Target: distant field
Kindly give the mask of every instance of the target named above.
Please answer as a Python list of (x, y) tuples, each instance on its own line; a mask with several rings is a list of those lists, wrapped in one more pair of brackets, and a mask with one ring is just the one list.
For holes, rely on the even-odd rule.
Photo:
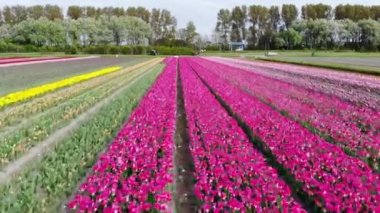
[(260, 59), (272, 61), (291, 63), (295, 64), (319, 67), (335, 69), (356, 72), (371, 74), (380, 74), (380, 53), (375, 52), (367, 53), (354, 52), (350, 51), (345, 52), (323, 51), (317, 51), (312, 58), (310, 51), (271, 51), (279, 54), (275, 56), (266, 57), (264, 51), (245, 51), (243, 52), (210, 52), (203, 54), (206, 56), (235, 57), (251, 60)]
[(8, 67), (0, 68), (0, 96), (8, 93), (37, 85), (71, 76), (89, 72), (109, 66), (119, 65), (124, 67), (145, 61), (149, 58), (146, 57), (102, 57), (98, 58), (93, 58), (70, 61), (66, 61), (50, 63), (45, 63)]
[(361, 57), (258, 57), (254, 58), (248, 57), (247, 59), (251, 60), (255, 60), (259, 59), (260, 60), (289, 63), (293, 64), (310, 66), (326, 68), (344, 71), (363, 73), (367, 74), (380, 75), (380, 65), (378, 57), (365, 57), (367, 58)]
[(355, 65), (360, 65), (368, 67), (376, 67), (380, 68), (380, 59), (376, 57), (282, 57), (280, 58), (285, 60), (304, 61), (312, 62), (331, 63), (348, 64)]
[[(365, 53), (349, 51), (344, 52), (326, 51), (318, 51), (315, 53), (315, 57), (380, 57), (380, 52), (375, 52)], [(235, 52), (228, 52), (210, 51), (202, 54), (202, 55), (209, 56), (214, 56), (235, 57), (258, 57), (263, 56), (265, 55), (265, 51), (259, 50), (255, 51), (251, 51)], [(278, 53), (278, 57), (310, 57), (312, 52), (308, 51), (295, 51), (291, 50), (289, 51), (271, 51)]]

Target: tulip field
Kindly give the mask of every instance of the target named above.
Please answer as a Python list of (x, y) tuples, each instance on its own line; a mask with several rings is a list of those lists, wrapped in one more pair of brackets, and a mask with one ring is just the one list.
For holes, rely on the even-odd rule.
[[(0, 93), (0, 212), (216, 212), (380, 212), (380, 77), (294, 65), (229, 58), (207, 57), (126, 58), (120, 59), (80, 59), (94, 62), (104, 60), (107, 66), (89, 66), (90, 70), (55, 79), (50, 77), (29, 86), (15, 85), (6, 93)], [(50, 65), (77, 63), (79, 59), (66, 58), (66, 62), (50, 61)], [(2, 60), (8, 65), (25, 59), (0, 59), (0, 74)], [(20, 65), (17, 69), (33, 65)], [(34, 66), (42, 66), (42, 61)]]
[[(92, 171), (66, 206), (70, 210), (82, 212), (171, 212), (175, 210), (179, 212), (346, 212), (379, 212), (380, 201), (379, 150), (379, 115), (377, 99), (350, 99), (350, 96), (371, 94), (375, 97), (380, 82), (378, 78), (323, 70), (307, 73), (304, 67), (270, 67), (276, 65), (217, 58), (168, 58), (167, 66), (107, 150), (93, 167)], [(329, 91), (329, 86), (335, 86), (338, 92), (351, 87), (347, 96)], [(182, 119), (186, 123), (186, 129), (181, 128)], [(366, 85), (367, 93), (361, 93)], [(318, 81), (320, 87), (314, 87)], [(184, 135), (178, 139), (177, 134)]]
[[(0, 81), (9, 86), (10, 93), (0, 96), (2, 103), (0, 110), (0, 212), (51, 212), (57, 211), (74, 190), (96, 160), (99, 153), (104, 150), (121, 125), (163, 68), (160, 58), (102, 58), (86, 58), (74, 61), (56, 62), (12, 66), (0, 69), (3, 74)], [(40, 80), (34, 77), (46, 73), (44, 80), (48, 82), (40, 84)], [(11, 84), (3, 78), (15, 79), (17, 72), (20, 78)], [(48, 71), (55, 72), (59, 70), (66, 73), (57, 73), (54, 78)], [(28, 76), (30, 82), (25, 83), (24, 76)], [(25, 88), (25, 84), (38, 85)], [(53, 66), (65, 66), (56, 68)]]

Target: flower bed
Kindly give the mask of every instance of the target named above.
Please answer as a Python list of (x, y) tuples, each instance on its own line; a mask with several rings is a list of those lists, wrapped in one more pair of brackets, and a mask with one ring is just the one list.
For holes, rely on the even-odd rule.
[(258, 97), (265, 102), (271, 105), (302, 123), (307, 123), (311, 130), (315, 129), (338, 144), (352, 152), (364, 160), (371, 159), (380, 159), (380, 111), (376, 111), (365, 107), (358, 107), (333, 96), (328, 96), (312, 90), (307, 90), (290, 83), (280, 81), (263, 75), (232, 67), (204, 60), (194, 60), (195, 63), (231, 82), (252, 95)]
[(295, 122), (288, 119), (275, 110), (223, 80), (216, 75), (204, 69), (203, 67), (193, 63), (192, 65), (195, 70), (249, 127), (253, 134), (259, 138), (266, 150), (274, 155), (277, 161), (283, 165), (296, 179), (302, 183), (302, 189), (310, 196), (314, 198), (314, 203), (322, 208), (332, 212), (352, 211), (356, 212), (369, 210), (376, 211), (380, 203), (380, 176), (376, 174), (364, 163), (358, 159), (348, 156), (339, 148), (327, 142), (316, 136)]
[(153, 210), (166, 211), (170, 208), (171, 192), (167, 189), (173, 180), (172, 174), (173, 164), (174, 141), (176, 106), (176, 60), (170, 60), (164, 71), (140, 103), (109, 148), (100, 158), (93, 168), (92, 172), (80, 188), (78, 193), (72, 201), (68, 204), (68, 208), (77, 210), (81, 212), (108, 211), (112, 212), (119, 211), (139, 212)]
[(306, 212), (296, 200), (292, 197), (290, 188), (285, 183), (278, 175), (276, 171), (266, 163), (264, 156), (253, 148), (252, 144), (234, 119), (225, 111), (212, 94), (191, 69), (188, 59), (180, 59), (180, 69), (184, 92), (184, 98), (189, 135), (190, 135), (190, 147), (195, 165), (195, 176), (196, 180), (195, 189), (195, 194), (202, 203), (201, 211), (206, 212), (240, 212), (251, 211), (264, 212), (268, 211), (273, 212)]

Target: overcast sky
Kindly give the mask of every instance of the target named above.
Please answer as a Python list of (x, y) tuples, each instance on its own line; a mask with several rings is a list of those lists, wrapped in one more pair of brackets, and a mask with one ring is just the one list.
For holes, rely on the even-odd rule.
[(130, 6), (143, 6), (147, 8), (164, 8), (169, 9), (178, 21), (178, 27), (181, 28), (185, 26), (188, 21), (194, 21), (200, 34), (210, 34), (215, 27), (216, 21), (216, 16), (220, 8), (231, 8), (238, 5), (245, 5), (258, 4), (267, 6), (274, 5), (280, 5), (284, 3), (291, 3), (295, 4), (299, 7), (304, 4), (309, 3), (325, 3), (334, 6), (341, 3), (360, 4), (371, 5), (380, 4), (379, 0), (326, 0), (322, 1), (302, 0), (287, 1), (283, 0), (63, 0), (59, 1), (47, 0), (0, 0), (0, 7), (7, 5), (12, 5), (19, 4), (24, 5), (47, 4), (57, 4), (65, 8), (71, 5), (77, 5), (86, 6), (88, 5), (97, 7), (110, 6), (120, 6), (126, 8)]

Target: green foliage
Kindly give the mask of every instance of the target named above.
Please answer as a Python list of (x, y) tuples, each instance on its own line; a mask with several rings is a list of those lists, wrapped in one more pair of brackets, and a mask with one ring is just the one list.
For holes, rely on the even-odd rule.
[(376, 20), (379, 16), (378, 16), (380, 9), (378, 6), (372, 6), (372, 7), (361, 5), (348, 5), (350, 4), (343, 5), (341, 4), (335, 7), (335, 19), (340, 20), (345, 19), (349, 19), (353, 21), (358, 21), (362, 19), (368, 19), (372, 17), (372, 18)]
[(319, 19), (330, 19), (332, 16), (332, 8), (330, 5), (326, 5), (321, 3), (317, 4), (308, 4), (302, 7), (301, 12), (302, 10), (302, 15), (303, 19), (314, 19), (312, 20)]
[(380, 43), (380, 23), (376, 21), (368, 19), (369, 20), (360, 20), (358, 23), (359, 28), (361, 29), (360, 38), (361, 47), (365, 48), (367, 50), (377, 50), (377, 47)]
[(220, 50), (220, 46), (218, 45), (210, 45), (206, 47), (206, 50), (209, 51), (216, 51)]
[(159, 55), (193, 55), (194, 53), (194, 52), (191, 48), (181, 47), (172, 47), (158, 46), (153, 48), (158, 52)]
[(186, 29), (186, 34), (185, 41), (189, 44), (193, 43), (196, 36), (197, 36), (196, 27), (194, 23), (195, 22), (189, 21), (191, 22), (188, 22)]
[(246, 31), (245, 29), (247, 17), (247, 7), (243, 6), (242, 7), (238, 6), (237, 6), (233, 8), (231, 14), (231, 41), (241, 41), (246, 39)]
[(73, 55), (78, 54), (79, 50), (78, 50), (77, 46), (69, 46), (65, 49), (65, 53), (68, 54)]
[(41, 18), (37, 20), (31, 19), (25, 20), (14, 26), (13, 30), (14, 42), (21, 44), (32, 44), (38, 47), (47, 46), (59, 46), (65, 44), (65, 34), (63, 26), (58, 22), (50, 21), (46, 18)]
[(0, 41), (1, 39), (10, 40), (12, 37), (12, 30), (11, 26), (7, 24), (2, 24), (4, 25), (0, 25)]
[(269, 10), (269, 14), (268, 19), (269, 19), (269, 23), (268, 23), (272, 29), (273, 30), (277, 32), (277, 30), (280, 24), (281, 20), (280, 12), (279, 11), (279, 7), (277, 6), (271, 6)]
[[(380, 23), (371, 19), (365, 20), (361, 20), (357, 23), (348, 19), (342, 20), (335, 20), (319, 19), (313, 20), (302, 20), (295, 22), (290, 30), (294, 29), (298, 34), (302, 36), (302, 44), (307, 47), (314, 49), (331, 49), (333, 48), (340, 49), (344, 48), (361, 50), (365, 51), (370, 50), (377, 50), (377, 48), (380, 44)], [(288, 37), (287, 33), (280, 33), (282, 38)]]
[(179, 47), (157, 46), (153, 47), (149, 46), (148, 47), (140, 46), (113, 46), (107, 45), (109, 46), (90, 46), (83, 48), (83, 52), (89, 54), (114, 54), (135, 55), (140, 55), (147, 54), (151, 51), (150, 50), (154, 49), (161, 55), (193, 55), (194, 52), (193, 49), (185, 47)]
[(126, 11), (126, 15), (136, 17), (141, 19), (148, 23), (150, 22), (150, 17), (151, 15), (150, 11), (143, 7), (128, 7)]
[(25, 52), (38, 52), (39, 50), (39, 48), (38, 47), (34, 45), (29, 44), (24, 46), (23, 47)]
[(112, 16), (109, 21), (107, 26), (113, 34), (114, 41), (116, 45), (120, 45), (125, 42), (131, 45), (134, 45), (143, 44), (144, 40), (144, 39), (149, 37), (151, 33), (151, 29), (149, 25), (141, 19), (134, 17), (123, 16), (121, 17)]
[(116, 46), (111, 46), (111, 48), (110, 46), (108, 50), (109, 54), (119, 54), (120, 52), (120, 48)]
[(43, 17), (44, 17), (44, 7), (41, 5), (34, 5), (36, 6), (32, 6), (28, 8), (27, 7), (28, 15), (29, 17), (33, 19), (39, 19)]
[(88, 46), (82, 49), (83, 52), (89, 54), (109, 54), (109, 47), (107, 46)]
[(26, 52), (26, 48), (25, 50), (24, 46), (18, 45), (11, 43), (5, 42), (4, 40), (0, 40), (0, 52)]
[(302, 38), (299, 32), (298, 32), (292, 28), (288, 29), (290, 30), (283, 31), (279, 33), (279, 38), (282, 39), (283, 45), (286, 46), (287, 49), (292, 49), (297, 46), (302, 42)]
[(296, 6), (292, 4), (283, 4), (282, 7), (281, 15), (287, 29), (291, 26), (292, 23), (296, 20), (298, 15), (298, 11)]
[(49, 5), (45, 5), (44, 9), (45, 13), (44, 12), (46, 18), (51, 21), (61, 20), (63, 19), (63, 15), (62, 10), (59, 6), (55, 5), (51, 5), (47, 4)]
[(133, 53), (133, 47), (127, 46), (121, 46), (120, 48), (119, 46), (120, 52), (121, 54), (128, 55)]
[[(88, 7), (70, 6), (67, 12), (69, 19), (63, 20), (62, 9), (54, 5), (38, 5), (29, 7), (19, 6), (5, 7), (0, 13), (0, 22), (4, 20), (5, 24), (0, 23), (0, 41), (4, 38), (7, 42), (20, 45), (33, 45), (39, 49), (43, 47), (55, 47), (76, 46), (91, 46), (124, 45), (126, 44), (134, 46), (146, 44), (152, 34), (151, 26), (146, 22), (150, 21), (150, 12), (141, 7), (136, 8), (136, 14), (127, 17), (124, 8), (100, 8), (97, 10), (93, 7)], [(170, 32), (175, 32), (176, 21), (174, 17), (171, 17), (170, 12), (166, 10), (161, 10), (159, 19), (157, 24), (164, 28), (171, 26)], [(169, 32), (164, 30), (162, 37), (173, 37), (174, 33), (169, 36)], [(15, 48), (5, 48), (3, 44), (0, 51), (11, 51)], [(25, 51), (30, 51), (34, 48), (28, 46)], [(102, 52), (105, 54), (111, 51), (108, 49)], [(116, 52), (116, 48), (111, 48), (112, 53)], [(73, 52), (66, 49), (65, 52)]]
[(69, 6), (67, 13), (68, 17), (72, 18), (70, 19), (74, 19), (76, 20), (83, 16), (83, 14), (84, 12), (82, 7), (76, 6)]
[[(221, 9), (217, 15), (217, 26), (214, 41), (219, 44), (223, 44), (221, 49), (228, 49), (229, 41), (236, 41), (247, 40), (249, 49), (279, 48), (284, 49), (319, 49), (323, 50), (330, 49), (338, 50), (345, 49), (369, 51), (377, 50), (380, 46), (378, 39), (378, 28), (380, 17), (380, 6), (346, 5), (338, 5), (334, 10), (330, 5), (318, 3), (320, 4), (307, 4), (301, 7), (301, 19), (298, 19), (299, 12), (296, 6), (292, 4), (284, 4), (281, 9), (276, 6), (267, 7), (262, 5), (238, 6), (233, 7), (230, 13), (230, 9)], [(249, 22), (249, 29), (244, 25)]]
[(156, 41), (163, 38), (170, 39), (174, 39), (175, 37), (176, 30), (177, 24), (177, 19), (173, 16), (172, 16), (171, 12), (165, 9), (162, 10), (160, 9), (153, 8), (151, 14), (150, 24), (152, 31), (152, 35), (151, 40), (153, 44), (156, 44)]
[(138, 55), (146, 54), (146, 52), (149, 52), (150, 48), (147, 48), (143, 46), (133, 46), (133, 54)]
[(28, 18), (36, 19), (45, 18), (52, 21), (57, 20), (62, 20), (63, 18), (62, 10), (59, 6), (55, 5), (36, 5), (28, 7), (19, 5), (14, 5), (16, 6), (5, 6), (3, 9), (2, 13), (0, 13), (0, 17), (2, 16), (5, 23), (10, 25), (14, 25), (26, 20)]
[(5, 41), (1, 40), (0, 41), (0, 52), (7, 52), (8, 48), (8, 45)]
[(218, 12), (217, 16), (217, 20), (216, 31), (221, 34), (222, 39), (224, 44), (227, 45), (228, 41), (228, 35), (230, 31), (231, 24), (230, 19), (231, 21), (231, 15), (229, 10), (227, 9), (222, 9)]
[[(68, 18), (63, 19), (62, 8), (55, 5), (37, 5), (28, 7), (18, 5), (14, 6), (5, 6), (0, 12), (0, 40), (4, 40), (7, 45), (0, 45), (0, 52), (12, 51), (16, 52), (58, 49), (68, 52), (64, 47), (69, 46), (76, 46), (84, 51), (105, 54), (140, 54), (145, 53), (145, 48), (131, 48), (150, 44), (156, 46), (204, 48), (207, 40), (197, 34), (195, 24), (190, 21), (186, 28), (176, 30), (177, 24), (176, 18), (166, 9), (154, 9), (150, 11), (143, 7), (130, 7), (126, 9), (119, 7), (108, 7), (102, 8), (75, 6), (70, 6), (67, 11)], [(380, 6), (372, 6), (341, 4), (333, 8), (329, 5), (323, 4), (305, 4), (299, 12), (294, 4), (283, 4), (281, 8), (274, 6), (269, 7), (258, 5), (236, 6), (231, 9), (222, 9), (218, 12), (214, 40), (218, 45), (222, 44), (222, 49), (229, 49), (229, 41), (247, 41), (249, 46), (254, 49), (267, 47), (274, 48), (295, 48), (338, 49), (375, 50), (380, 47), (377, 36), (378, 27), (374, 21), (370, 23), (362, 20), (372, 19), (376, 21), (380, 20)], [(295, 32), (280, 34), (284, 31), (289, 30), (291, 27), (301, 35), (303, 41), (298, 45), (298, 38), (293, 45), (288, 38), (295, 36)], [(113, 47), (113, 45), (118, 46), (129, 45), (127, 49)], [(300, 12), (302, 19), (297, 20)], [(38, 48), (29, 46), (24, 47), (24, 45), (32, 45)]]

